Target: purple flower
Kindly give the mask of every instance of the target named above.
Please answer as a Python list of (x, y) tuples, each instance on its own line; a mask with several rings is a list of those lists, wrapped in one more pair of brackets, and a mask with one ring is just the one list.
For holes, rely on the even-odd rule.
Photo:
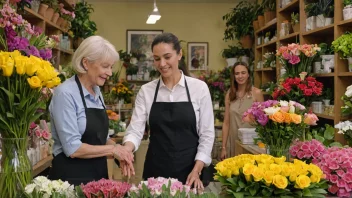
[(52, 58), (52, 50), (50, 49), (42, 49), (38, 52), (40, 53), (40, 57), (44, 59), (44, 60), (48, 60)]
[(263, 126), (265, 126), (269, 120), (267, 114), (266, 116), (263, 112), (263, 114), (259, 114), (257, 120), (257, 122)]
[(37, 48), (34, 46), (29, 46), (29, 48), (25, 50), (25, 52), (27, 55), (28, 56), (32, 55), (37, 57), (41, 57), (39, 52)]
[(7, 40), (8, 46), (8, 50), (10, 51), (19, 50), (21, 51), (26, 50), (29, 45), (29, 42), (27, 38), (19, 37), (17, 36), (11, 39), (12, 38), (9, 38)]
[(41, 27), (35, 26), (34, 25), (34, 29), (33, 32), (34, 30), (34, 35), (38, 36), (42, 34), (43, 33), (43, 29), (39, 28)]

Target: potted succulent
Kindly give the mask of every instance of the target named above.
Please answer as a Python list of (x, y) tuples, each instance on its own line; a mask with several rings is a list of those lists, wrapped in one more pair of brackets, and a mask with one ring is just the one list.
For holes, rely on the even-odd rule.
[(291, 25), (294, 33), (295, 32), (299, 32), (300, 30), (299, 23), (300, 25), (299, 20), (299, 13), (292, 12), (291, 15)]
[(352, 45), (349, 43), (352, 43), (352, 33), (346, 32), (348, 33), (346, 33), (342, 35), (332, 42), (332, 47), (334, 51), (334, 52), (339, 53), (342, 57), (343, 58), (347, 58), (348, 62), (348, 67), (350, 72), (352, 72)]
[(264, 16), (265, 24), (269, 22), (276, 17), (276, 0), (264, 0), (263, 2), (264, 12)]
[(95, 22), (90, 20), (90, 16), (94, 11), (92, 5), (87, 3), (88, 2), (78, 2), (75, 6), (75, 17), (74, 19), (71, 23), (71, 29), (69, 29), (73, 32), (74, 36), (73, 40), (74, 48), (76, 49), (82, 41), (82, 39), (84, 39), (90, 36), (95, 35), (96, 30), (97, 32), (97, 27)]
[(308, 3), (305, 8), (306, 17), (306, 31), (308, 31), (312, 30), (316, 28), (316, 17), (319, 13), (318, 7), (318, 3)]
[(270, 42), (270, 40), (271, 32), (269, 31), (265, 33), (264, 43), (266, 44), (266, 43)]
[(323, 90), (323, 94), (322, 96), (325, 107), (326, 106), (330, 105), (330, 102), (333, 100), (334, 96), (333, 98), (333, 93), (331, 88), (325, 88), (327, 89)]
[(242, 2), (238, 3), (236, 7), (232, 9), (232, 11), (228, 13), (223, 16), (223, 19), (226, 23), (226, 28), (224, 34), (224, 39), (225, 41), (238, 39), (240, 42), (243, 48), (251, 48), (253, 43), (253, 38), (254, 30), (252, 24), (253, 20), (255, 19), (257, 10), (256, 10), (255, 6), (247, 1), (240, 1)]
[(332, 15), (333, 17), (333, 12), (334, 11), (330, 9), (332, 8), (330, 7), (331, 5), (333, 10), (333, 8), (333, 5), (334, 1), (332, 0), (318, 0), (317, 4), (316, 2), (317, 10), (317, 14), (318, 14), (316, 18), (316, 27), (321, 27), (325, 26), (325, 15), (328, 14)]
[(344, 0), (343, 5), (344, 3), (343, 14), (343, 19), (346, 20), (351, 19), (352, 17), (352, 0)]

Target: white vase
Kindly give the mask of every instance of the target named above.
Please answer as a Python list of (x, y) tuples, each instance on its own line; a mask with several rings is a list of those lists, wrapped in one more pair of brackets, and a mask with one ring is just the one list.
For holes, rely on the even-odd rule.
[(322, 63), (320, 62), (314, 62), (313, 73), (321, 73), (321, 71)]
[(333, 22), (334, 18), (325, 18), (325, 21), (324, 26), (327, 26), (333, 24)]
[(312, 102), (312, 109), (314, 113), (322, 113), (323, 112), (322, 103), (321, 101), (316, 101)]
[(149, 81), (150, 79), (150, 73), (148, 71), (144, 73), (143, 80), (145, 81)]
[(127, 75), (127, 80), (132, 80), (132, 76), (131, 75)]
[(233, 66), (238, 60), (238, 58), (227, 58), (226, 60), (228, 68), (229, 66)]
[(269, 37), (265, 37), (264, 40), (264, 42), (265, 44), (269, 42), (270, 41)]
[(306, 31), (308, 31), (312, 30), (316, 28), (316, 16), (312, 16), (306, 19)]
[(328, 99), (324, 99), (323, 102), (324, 102), (324, 106), (326, 106), (330, 105), (330, 100)]
[(346, 6), (345, 8), (344, 6), (343, 13), (343, 18), (344, 20), (348, 20), (352, 18), (352, 7)]
[(347, 60), (348, 58), (348, 64), (349, 72), (352, 72), (352, 57), (348, 57)]
[(321, 15), (316, 16), (316, 26), (317, 28), (322, 27), (325, 25), (325, 16), (324, 18), (323, 14), (319, 14)]
[(327, 64), (329, 64), (331, 69), (335, 68), (334, 67), (334, 55), (321, 55), (322, 61), (322, 65), (325, 66)]

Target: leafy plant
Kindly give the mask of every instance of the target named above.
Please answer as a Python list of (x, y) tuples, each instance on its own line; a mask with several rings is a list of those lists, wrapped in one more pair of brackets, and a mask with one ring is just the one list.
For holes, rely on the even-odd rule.
[(138, 73), (138, 68), (139, 70), (138, 66), (134, 65), (130, 65), (130, 66), (126, 68), (126, 74), (129, 75), (133, 75)]
[(332, 101), (334, 98), (333, 93), (331, 88), (327, 88), (323, 90), (322, 98), (325, 99)]
[(309, 140), (315, 139), (324, 144), (324, 146), (328, 147), (332, 147), (334, 146), (338, 147), (342, 147), (341, 143), (337, 142), (334, 141), (335, 135), (335, 131), (334, 127), (328, 124), (325, 124), (325, 127), (321, 127), (314, 129), (313, 129), (306, 134), (306, 140), (311, 141)]
[(150, 72), (150, 76), (151, 78), (158, 77), (160, 76), (160, 72), (158, 70), (152, 69)]
[(276, 0), (263, 0), (263, 3), (262, 4), (265, 11), (275, 11), (276, 9)]
[[(331, 8), (331, 5), (333, 9), (333, 5), (334, 1), (332, 0), (318, 0), (317, 4), (316, 2), (318, 16), (320, 14), (324, 14), (322, 15), (326, 16), (324, 15), (329, 14), (333, 16), (333, 11), (335, 10), (331, 10), (330, 6)], [(331, 13), (328, 13), (329, 12)]]
[(308, 3), (305, 8), (304, 11), (305, 9), (306, 17), (308, 18), (312, 16), (316, 16), (320, 14), (319, 13), (318, 3)]
[(257, 7), (245, 0), (244, 0), (240, 2), (239, 2), (236, 7), (232, 9), (233, 10), (222, 17), (222, 18), (226, 23), (226, 28), (224, 34), (224, 38), (223, 38), (225, 41), (239, 39), (244, 36), (249, 35), (253, 37), (254, 30), (252, 24), (253, 20), (255, 20), (257, 16), (258, 7)]
[(70, 28), (74, 35), (74, 39), (76, 40), (79, 38), (86, 38), (90, 36), (95, 35), (96, 30), (97, 32), (97, 27), (95, 22), (90, 20), (90, 14), (95, 11), (94, 10), (91, 4), (89, 4), (86, 2), (78, 2), (75, 6), (75, 18), (71, 23), (72, 27)]
[(332, 42), (332, 47), (334, 51), (335, 52), (340, 53), (344, 58), (351, 57), (352, 55), (352, 44), (351, 46), (352, 40), (352, 33), (346, 32), (348, 33), (346, 33), (342, 35)]
[(331, 5), (327, 7), (323, 14), (325, 16), (323, 17), (329, 18), (333, 18), (334, 16), (334, 5)]
[(351, 5), (352, 5), (352, 0), (344, 0), (344, 2), (343, 3), (345, 7)]
[(291, 14), (291, 25), (299, 24), (299, 13), (296, 13), (296, 15), (293, 11)]
[(222, 53), (222, 57), (225, 58), (233, 58), (242, 56), (246, 55), (246, 51), (240, 47), (238, 46), (230, 46), (229, 44), (228, 48), (223, 50)]
[(334, 51), (332, 47), (333, 46), (330, 46), (326, 43), (321, 43), (319, 44), (320, 50), (318, 53), (320, 55), (330, 55), (334, 53)]

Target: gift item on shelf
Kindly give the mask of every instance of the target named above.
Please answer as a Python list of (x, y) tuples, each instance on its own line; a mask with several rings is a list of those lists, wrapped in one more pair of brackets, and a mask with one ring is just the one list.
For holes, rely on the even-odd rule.
[(242, 144), (254, 144), (254, 139), (257, 138), (258, 138), (258, 136), (255, 130), (255, 128), (239, 128), (238, 131), (238, 136)]

